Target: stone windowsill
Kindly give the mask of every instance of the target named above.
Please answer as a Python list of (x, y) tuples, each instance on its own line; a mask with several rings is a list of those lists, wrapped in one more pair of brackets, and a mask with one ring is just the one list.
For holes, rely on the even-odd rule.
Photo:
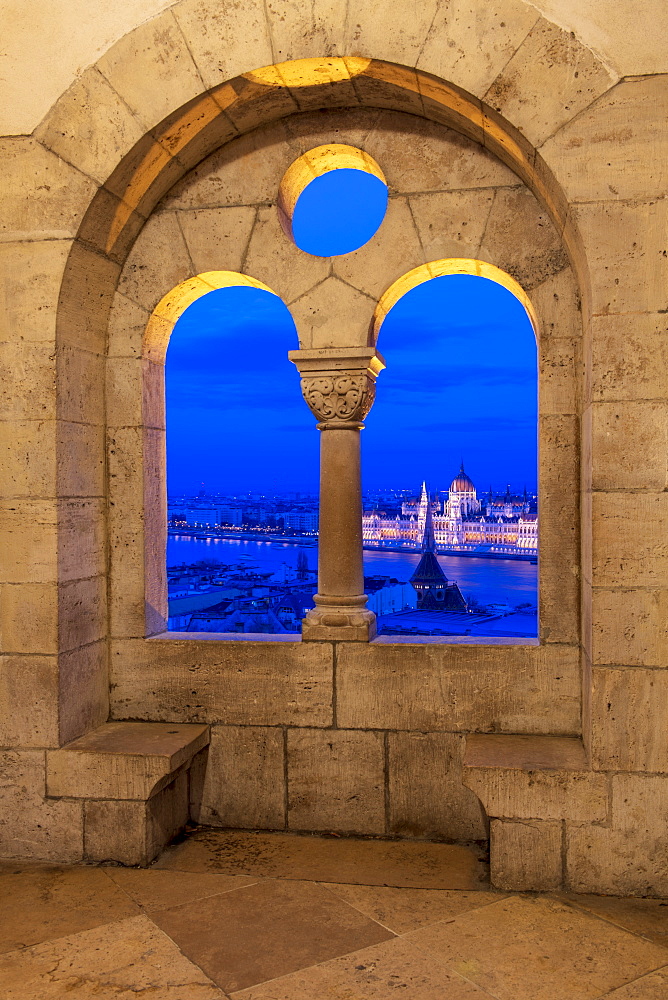
[[(518, 646), (526, 646), (535, 647), (540, 645), (540, 640), (536, 638), (486, 637), (475, 636), (380, 636), (371, 641), (372, 645), (433, 645)], [(152, 641), (209, 641), (232, 642), (302, 643), (301, 635), (294, 634), (234, 633), (182, 632), (174, 631), (158, 633), (148, 638)]]

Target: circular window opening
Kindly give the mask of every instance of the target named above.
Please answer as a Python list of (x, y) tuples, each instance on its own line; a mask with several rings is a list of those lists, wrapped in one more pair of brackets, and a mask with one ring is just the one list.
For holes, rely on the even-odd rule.
[(360, 149), (342, 144), (329, 144), (312, 149), (297, 159), (285, 173), (279, 188), (278, 209), (282, 227), (291, 240), (303, 251), (315, 256), (326, 257), (342, 255), (359, 249), (373, 237), (383, 221), (387, 207), (388, 193), (384, 175), (375, 160)]

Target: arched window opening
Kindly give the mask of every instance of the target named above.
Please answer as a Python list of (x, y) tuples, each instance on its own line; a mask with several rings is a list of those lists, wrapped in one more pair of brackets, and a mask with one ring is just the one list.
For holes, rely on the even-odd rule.
[(381, 635), (482, 636), (520, 640), (537, 636), (538, 483), (537, 478), (537, 349), (533, 309), (523, 290), (508, 274), (482, 262), (453, 260), (432, 263), (407, 274), (387, 291), (376, 310), (375, 327), (387, 366), (364, 437), (364, 516), (365, 582)]
[(316, 588), (317, 502), (317, 447), (311, 418), (302, 401), (295, 370), (287, 358), (287, 351), (298, 343), (293, 319), (283, 301), (264, 285), (242, 279), (198, 297), (183, 312), (173, 328), (167, 351), (165, 374), (166, 398), (168, 522), (167, 555), (169, 630), (191, 633), (298, 634)]
[(360, 248), (374, 236), (384, 219), (388, 201), (388, 188), (381, 168), (369, 154), (351, 146), (333, 143), (311, 149), (294, 161), (283, 177), (279, 188), (278, 211), (282, 227), (298, 248), (314, 256), (329, 257), (350, 253)]

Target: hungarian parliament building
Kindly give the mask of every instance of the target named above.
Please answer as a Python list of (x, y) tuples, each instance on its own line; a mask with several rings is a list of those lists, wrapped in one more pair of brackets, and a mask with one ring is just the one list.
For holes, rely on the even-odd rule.
[(494, 495), (491, 490), (485, 499), (478, 499), (475, 486), (465, 471), (462, 463), (460, 470), (450, 485), (447, 500), (441, 501), (430, 498), (424, 482), (420, 497), (402, 502), (401, 511), (393, 516), (383, 511), (365, 511), (363, 515), (363, 542), (366, 549), (419, 550), (423, 539), (427, 509), (431, 508), (435, 538), (438, 551), (501, 558), (536, 559), (538, 550), (538, 517), (535, 499), (528, 497), (525, 490), (524, 495), (512, 495), (509, 488), (503, 495)]

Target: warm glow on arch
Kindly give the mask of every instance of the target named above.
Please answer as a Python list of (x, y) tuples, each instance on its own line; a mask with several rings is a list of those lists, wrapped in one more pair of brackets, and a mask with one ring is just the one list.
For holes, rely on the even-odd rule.
[[(380, 107), (411, 111), (453, 129), (480, 143), (507, 165), (524, 181), (547, 209), (557, 228), (564, 231), (567, 240), (571, 230), (564, 230), (568, 207), (562, 192), (543, 162), (537, 170), (536, 152), (522, 136), (489, 107), (455, 85), (417, 69), (370, 58), (333, 56), (288, 61), (259, 68), (217, 85), (168, 116), (150, 132), (153, 140), (145, 149), (139, 145), (119, 164), (106, 191), (118, 191), (118, 198), (105, 225), (103, 244), (108, 254), (114, 250), (135, 212), (145, 216), (164, 191), (159, 178), (177, 162), (183, 164), (181, 176), (222, 144), (259, 125), (265, 125), (299, 109), (301, 101), (305, 108), (348, 107)], [(249, 120), (246, 128), (235, 126), (234, 121)]]
[(244, 78), (259, 84), (273, 86), (281, 86), (289, 89), (318, 86), (330, 86), (335, 83), (348, 82), (366, 71), (373, 62), (369, 57), (332, 57), (314, 57), (288, 61), (259, 68), (244, 74)]
[(155, 362), (164, 363), (170, 338), (173, 328), (180, 317), (193, 302), (212, 291), (230, 287), (250, 287), (260, 289), (278, 297), (277, 293), (258, 279), (233, 271), (209, 271), (192, 277), (171, 289), (160, 301), (155, 308), (150, 318), (145, 331), (143, 349), (143, 355)]
[(423, 264), (403, 275), (390, 286), (381, 297), (375, 309), (372, 321), (372, 329), (374, 344), (377, 339), (384, 320), (391, 310), (404, 295), (425, 282), (439, 277), (462, 274), (476, 276), (491, 280), (505, 288), (519, 300), (527, 313), (537, 338), (539, 328), (537, 316), (530, 300), (525, 291), (514, 278), (496, 266), (480, 260), (461, 258), (448, 258)]

